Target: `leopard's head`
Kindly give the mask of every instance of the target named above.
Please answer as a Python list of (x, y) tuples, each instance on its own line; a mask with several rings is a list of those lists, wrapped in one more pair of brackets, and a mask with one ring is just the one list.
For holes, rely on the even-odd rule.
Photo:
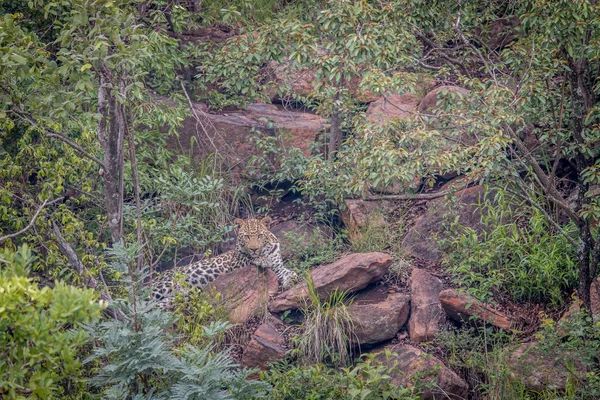
[(256, 257), (260, 256), (264, 247), (271, 244), (272, 236), (269, 230), (268, 226), (271, 221), (271, 217), (267, 217), (260, 219), (255, 219), (253, 218), (244, 220), (240, 219), (235, 219), (234, 222), (237, 226), (238, 246), (240, 251), (252, 257)]

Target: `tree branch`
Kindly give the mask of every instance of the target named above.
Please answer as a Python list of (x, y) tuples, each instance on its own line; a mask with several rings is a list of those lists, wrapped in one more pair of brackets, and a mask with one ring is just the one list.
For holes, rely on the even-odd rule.
[[(100, 298), (110, 304), (112, 303), (112, 297), (105, 287), (101, 287), (98, 281), (91, 275), (87, 269), (79, 259), (76, 253), (70, 244), (66, 241), (56, 223), (53, 220), (52, 225), (52, 229), (57, 241), (57, 244), (60, 251), (68, 260), (71, 265), (83, 279), (83, 283), (88, 287), (98, 291), (100, 294)], [(109, 309), (105, 310), (107, 314), (116, 319), (121, 321), (125, 320), (125, 316), (119, 309)]]
[(368, 201), (389, 200), (431, 200), (443, 197), (454, 192), (465, 189), (471, 184), (469, 183), (459, 188), (454, 188), (438, 192), (433, 193), (421, 194), (409, 194), (387, 195), (370, 195), (365, 197), (364, 200)]
[(17, 232), (7, 235), (0, 237), (0, 244), (6, 240), (13, 238), (22, 234), (29, 230), (34, 224), (36, 220), (43, 208), (47, 206), (55, 203), (64, 199), (64, 197), (61, 197), (48, 202), (49, 199), (46, 199), (42, 204), (36, 211), (34, 215), (30, 221), (27, 226)]
[(35, 128), (39, 130), (48, 132), (44, 136), (51, 138), (56, 138), (60, 140), (81, 153), (85, 157), (93, 161), (102, 167), (104, 166), (103, 162), (99, 159), (86, 151), (79, 145), (67, 138), (61, 134), (49, 128), (42, 127), (27, 113), (21, 110), (17, 109), (13, 109), (12, 112)]

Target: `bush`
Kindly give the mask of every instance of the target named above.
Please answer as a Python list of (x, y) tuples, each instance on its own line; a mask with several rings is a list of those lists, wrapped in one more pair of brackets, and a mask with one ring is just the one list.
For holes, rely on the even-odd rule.
[(27, 246), (23, 244), (16, 253), (6, 249), (0, 253), (0, 398), (40, 398), (44, 399), (69, 398), (80, 388), (81, 383), (78, 379), (81, 365), (78, 353), (80, 349), (88, 340), (88, 336), (83, 326), (99, 315), (104, 306), (97, 301), (97, 295), (92, 289), (80, 289), (57, 281), (53, 289), (48, 287), (40, 288), (28, 275), (29, 268), (35, 260)]
[(332, 239), (327, 238), (320, 234), (319, 230), (315, 229), (309, 237), (307, 234), (300, 235), (293, 231), (284, 233), (290, 251), (292, 255), (286, 262), (286, 266), (291, 269), (300, 274), (304, 273), (312, 267), (315, 266), (332, 262), (338, 257), (343, 248), (342, 237), (338, 236)]
[[(482, 221), (485, 228), (481, 234), (470, 228), (459, 227), (458, 234), (448, 241), (448, 256), (445, 261), (455, 281), (468, 292), (483, 301), (491, 301), (494, 292), (508, 294), (516, 301), (525, 301), (529, 300), (559, 306), (563, 303), (565, 296), (576, 287), (578, 274), (575, 251), (569, 241), (551, 227), (539, 210), (507, 204), (501, 191), (496, 197), (497, 206), (488, 202), (482, 205), (485, 212)], [(576, 228), (572, 224), (562, 228), (569, 234), (575, 235)]]
[(294, 400), (298, 399), (325, 400), (331, 399), (342, 400), (360, 399), (365, 400), (393, 399), (400, 400), (418, 400), (414, 389), (395, 387), (391, 382), (388, 369), (375, 359), (368, 359), (352, 367), (339, 370), (328, 368), (321, 364), (304, 367), (291, 366), (287, 364), (281, 364), (266, 372), (261, 372), (261, 379), (270, 383), (273, 387), (269, 397), (273, 400)]
[[(144, 300), (147, 296), (147, 290), (140, 287), (142, 275), (134, 273), (136, 255), (134, 249), (116, 245), (112, 251), (113, 268), (124, 271), (131, 271), (124, 282), (130, 295), (128, 299), (115, 300), (115, 304), (127, 318), (122, 321), (116, 320), (105, 321), (92, 328), (98, 345), (86, 362), (96, 361), (102, 364), (97, 373), (90, 381), (94, 387), (100, 389), (105, 398), (114, 399), (199, 399), (251, 399), (264, 397), (268, 386), (262, 382), (246, 380), (251, 372), (240, 368), (226, 352), (218, 352), (210, 340), (205, 340), (208, 344), (198, 347), (190, 345), (178, 346), (180, 338), (172, 328), (179, 318), (175, 315), (160, 309), (153, 302)], [(227, 323), (213, 321), (203, 327), (204, 335), (209, 339), (219, 335), (231, 326)]]

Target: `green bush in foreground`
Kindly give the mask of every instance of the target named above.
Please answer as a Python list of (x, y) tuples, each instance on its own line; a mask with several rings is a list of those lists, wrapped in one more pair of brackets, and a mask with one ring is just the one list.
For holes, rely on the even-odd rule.
[(77, 384), (78, 373), (81, 363), (78, 357), (78, 349), (88, 341), (88, 336), (82, 325), (99, 316), (104, 306), (97, 301), (97, 295), (92, 289), (82, 289), (57, 282), (52, 290), (48, 287), (40, 288), (28, 275), (29, 266), (33, 263), (34, 259), (28, 247), (24, 244), (16, 252), (5, 250), (0, 252), (0, 398), (9, 399), (39, 399), (68, 398)]
[(402, 388), (394, 386), (391, 382), (390, 370), (375, 359), (370, 359), (360, 363), (354, 367), (339, 369), (328, 368), (321, 364), (312, 365), (306, 367), (283, 364), (277, 366), (266, 372), (261, 372), (261, 380), (269, 382), (273, 387), (269, 398), (273, 400), (294, 400), (298, 399), (315, 400), (326, 400), (330, 399), (347, 400), (357, 399), (366, 400), (418, 400), (417, 396), (414, 388)]

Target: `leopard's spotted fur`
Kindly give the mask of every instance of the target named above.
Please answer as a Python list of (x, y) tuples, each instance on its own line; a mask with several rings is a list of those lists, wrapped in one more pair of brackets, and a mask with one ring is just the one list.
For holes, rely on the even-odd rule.
[[(281, 258), (279, 241), (274, 234), (269, 231), (268, 226), (270, 218), (266, 217), (262, 219), (235, 220), (237, 227), (237, 241), (235, 250), (228, 251), (218, 256), (184, 266), (174, 268), (160, 275), (153, 286), (152, 297), (163, 307), (169, 307), (175, 293), (183, 290), (179, 280), (183, 280), (189, 286), (199, 288), (214, 280), (217, 276), (247, 265), (252, 265), (262, 268), (271, 268), (277, 276), (280, 286), (284, 289), (291, 287), (298, 279), (298, 275), (285, 267)], [(183, 279), (175, 279), (179, 274)]]

